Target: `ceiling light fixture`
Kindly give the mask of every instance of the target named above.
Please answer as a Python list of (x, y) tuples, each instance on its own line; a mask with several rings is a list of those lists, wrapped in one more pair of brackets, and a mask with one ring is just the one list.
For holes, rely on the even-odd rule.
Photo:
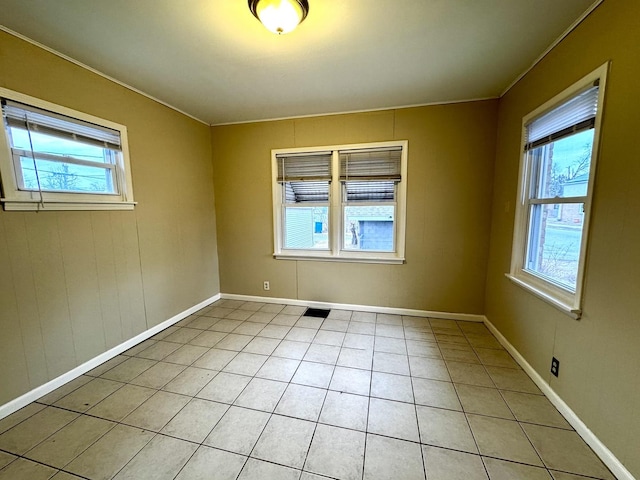
[(277, 34), (285, 34), (290, 32), (296, 28), (306, 17), (309, 11), (308, 0), (248, 0), (249, 7), (254, 16), (269, 30)]

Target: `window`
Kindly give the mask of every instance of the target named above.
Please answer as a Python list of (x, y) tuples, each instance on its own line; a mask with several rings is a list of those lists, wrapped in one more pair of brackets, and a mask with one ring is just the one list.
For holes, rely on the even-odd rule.
[(300, 258), (325, 260), (400, 263), (404, 262), (404, 247), (407, 141), (295, 149), (272, 150), (273, 172), (274, 238), (276, 258)]
[(520, 172), (520, 181), (510, 278), (557, 307), (577, 318), (580, 314), (582, 283), (588, 236), (588, 228), (597, 154), (597, 148), (606, 70), (606, 64), (524, 118), (523, 154)]
[(0, 135), (0, 174), (2, 181), (2, 200), (5, 210), (61, 210), (132, 209), (134, 205), (127, 144), (126, 127), (8, 90), (0, 88), (2, 107), (4, 135)]

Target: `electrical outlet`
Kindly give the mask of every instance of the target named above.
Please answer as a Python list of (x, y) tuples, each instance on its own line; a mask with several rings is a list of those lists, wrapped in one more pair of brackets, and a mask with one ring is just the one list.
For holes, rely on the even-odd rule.
[(270, 289), (270, 282), (268, 281), (264, 281), (263, 284), (263, 288), (265, 291), (269, 291)]
[(558, 377), (559, 373), (559, 360), (554, 357), (552, 357), (551, 369), (551, 373), (555, 376)]

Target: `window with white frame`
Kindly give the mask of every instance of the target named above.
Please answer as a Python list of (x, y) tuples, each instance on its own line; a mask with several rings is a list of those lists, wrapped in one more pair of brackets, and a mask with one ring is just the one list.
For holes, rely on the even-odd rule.
[(592, 200), (600, 122), (606, 70), (606, 65), (581, 80), (524, 118), (523, 123), (523, 154), (520, 171), (520, 180), (510, 278), (550, 303), (577, 318), (581, 315), (581, 295), (588, 236), (589, 216)]
[(276, 258), (305, 258), (325, 260), (400, 263), (404, 262), (404, 250), (407, 141), (365, 144), (272, 150), (273, 169), (274, 237)]
[(131, 209), (134, 205), (127, 142), (126, 127), (105, 120), (5, 89), (0, 88), (4, 133), (0, 138), (0, 174), (2, 182), (2, 200), (5, 210), (62, 210)]

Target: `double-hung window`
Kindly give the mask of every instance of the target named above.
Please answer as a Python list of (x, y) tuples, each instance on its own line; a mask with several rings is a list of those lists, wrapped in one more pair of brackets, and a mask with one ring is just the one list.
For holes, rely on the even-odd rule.
[(132, 209), (134, 204), (127, 146), (126, 127), (24, 95), (0, 88), (4, 133), (0, 138), (0, 173), (2, 181), (2, 201), (6, 210), (118, 209)]
[(320, 260), (400, 263), (404, 262), (404, 250), (407, 141), (346, 145), (296, 149), (272, 150), (273, 172), (274, 227), (275, 258), (306, 258)]
[(581, 313), (581, 295), (588, 236), (589, 214), (591, 207), (606, 68), (604, 65), (523, 119), (523, 151), (510, 278), (557, 307), (577, 318)]

